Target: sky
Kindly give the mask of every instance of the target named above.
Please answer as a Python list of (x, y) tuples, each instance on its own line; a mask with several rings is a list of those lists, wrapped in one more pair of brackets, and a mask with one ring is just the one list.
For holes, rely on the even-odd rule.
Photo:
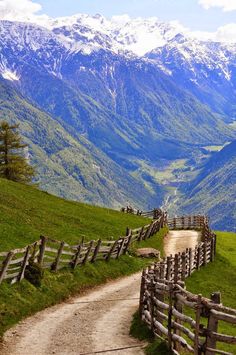
[(127, 14), (131, 17), (149, 17), (154, 16), (166, 21), (177, 20), (185, 26), (193, 30), (210, 31), (214, 31), (219, 27), (233, 22), (236, 23), (236, 0), (38, 0), (37, 2), (42, 5), (42, 13), (46, 13), (50, 16), (55, 17), (71, 15), (77, 13), (87, 13), (93, 15), (97, 13), (104, 15), (106, 17), (117, 15)]
[(223, 37), (225, 36), (229, 38), (235, 37), (236, 42), (236, 0), (0, 0), (0, 19), (14, 19), (21, 20), (26, 16), (30, 17), (39, 15), (53, 17), (69, 16), (78, 13), (84, 13), (94, 15), (98, 13), (109, 18), (115, 15), (119, 15), (128, 14), (131, 18), (140, 17), (150, 17), (154, 16), (164, 21), (177, 21), (187, 28), (191, 31), (204, 31), (218, 33)]

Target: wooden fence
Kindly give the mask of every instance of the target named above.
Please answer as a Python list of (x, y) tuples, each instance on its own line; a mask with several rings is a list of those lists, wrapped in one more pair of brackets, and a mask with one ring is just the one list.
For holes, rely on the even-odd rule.
[(157, 209), (157, 208), (150, 211), (145, 211), (147, 212), (137, 209), (136, 209), (130, 206), (126, 206), (128, 207), (121, 208), (121, 212), (131, 214), (138, 215), (147, 218), (158, 219), (163, 213), (164, 212), (160, 209)]
[(140, 295), (140, 314), (142, 318), (152, 330), (156, 336), (164, 338), (168, 341), (169, 347), (177, 355), (183, 347), (188, 353), (199, 354), (220, 354), (231, 355), (236, 354), (236, 350), (232, 353), (217, 349), (217, 342), (236, 345), (236, 336), (221, 334), (218, 331), (218, 323), (222, 321), (232, 325), (236, 325), (236, 310), (225, 307), (221, 304), (219, 294), (213, 294), (210, 300), (199, 295), (195, 295), (187, 291), (185, 288), (184, 280), (191, 275), (194, 270), (199, 270), (201, 267), (214, 260), (216, 249), (216, 236), (209, 228), (206, 217), (194, 216), (196, 217), (183, 217), (167, 221), (168, 225), (173, 228), (182, 229), (193, 228), (197, 229), (201, 228), (202, 234), (202, 241), (193, 249), (188, 249), (182, 253), (171, 255), (166, 258), (161, 262), (156, 263), (143, 270)]
[(118, 259), (122, 255), (127, 253), (131, 243), (147, 239), (157, 233), (166, 223), (166, 213), (162, 212), (157, 219), (153, 220), (150, 224), (144, 226), (133, 230), (127, 228), (126, 236), (118, 238), (117, 240), (104, 241), (100, 239), (87, 242), (82, 242), (77, 245), (70, 245), (62, 241), (55, 240), (45, 236), (41, 236), (39, 241), (20, 249), (11, 250), (10, 252), (4, 252), (0, 253), (0, 285), (3, 280), (8, 279), (13, 283), (14, 282), (21, 281), (24, 277), (26, 268), (29, 263), (29, 259), (39, 264), (42, 268), (49, 269), (56, 271), (64, 267), (70, 267), (74, 269), (80, 265), (85, 265), (88, 261), (93, 263), (97, 260), (103, 260), (108, 261), (112, 258)]

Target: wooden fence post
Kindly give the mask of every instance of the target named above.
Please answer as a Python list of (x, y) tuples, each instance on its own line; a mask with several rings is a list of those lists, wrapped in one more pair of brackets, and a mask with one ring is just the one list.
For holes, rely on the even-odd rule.
[(151, 323), (151, 330), (154, 331), (154, 316), (155, 318), (154, 311), (154, 282), (153, 278), (151, 279), (150, 290), (149, 288), (150, 292), (150, 299), (149, 297), (150, 307)]
[(191, 216), (188, 216), (188, 229), (191, 229), (191, 225), (192, 227), (191, 222)]
[(172, 267), (172, 262), (173, 258), (172, 260), (172, 255), (171, 255), (167, 257), (167, 267), (166, 278), (168, 281), (171, 280), (171, 275), (172, 269), (171, 271)]
[(165, 257), (161, 263), (160, 261), (160, 279), (163, 279), (161, 280), (165, 279), (166, 275), (165, 270), (166, 272), (165, 268), (166, 264), (166, 260)]
[(175, 254), (174, 261), (174, 283), (177, 283), (179, 279), (178, 275), (179, 271), (179, 255), (177, 254)]
[(65, 244), (64, 242), (61, 242), (58, 251), (55, 261), (52, 265), (51, 269), (56, 272), (58, 271), (59, 264), (61, 255)]
[(213, 238), (214, 240), (214, 258), (216, 255), (216, 248), (217, 236), (215, 233)]
[(189, 250), (189, 270), (188, 275), (190, 276), (192, 272), (193, 258), (193, 251), (191, 247)]
[(82, 263), (83, 265), (86, 264), (87, 261), (89, 256), (94, 244), (94, 240), (93, 239), (90, 243), (85, 256)]
[(181, 257), (181, 280), (184, 281), (186, 276), (186, 253), (184, 252), (182, 252)]
[(200, 264), (201, 250), (201, 246), (198, 246), (197, 249), (197, 260), (196, 269), (199, 270), (200, 268)]
[(96, 246), (94, 250), (94, 253), (91, 260), (91, 263), (94, 263), (96, 260), (100, 247), (102, 243), (102, 241), (103, 240), (99, 239)]
[(20, 282), (24, 277), (25, 270), (28, 263), (28, 262), (30, 255), (30, 246), (28, 246), (25, 253), (24, 259), (22, 264), (20, 273), (18, 277), (18, 281)]
[(150, 231), (148, 235), (148, 239), (149, 238), (154, 235), (154, 234), (153, 230), (154, 232), (155, 222), (152, 222), (150, 227)]
[[(162, 290), (157, 290), (160, 291), (155, 293), (155, 297), (156, 297), (158, 301), (163, 302), (165, 301), (165, 297), (163, 293), (162, 294)], [(161, 336), (163, 336), (162, 332), (157, 327), (156, 332), (157, 334)], [(163, 312), (163, 311), (162, 307), (156, 305), (156, 309), (161, 312)], [(163, 320), (160, 318), (159, 317), (158, 322), (161, 324), (163, 324)]]
[(144, 293), (145, 289), (146, 275), (146, 269), (143, 269), (142, 273), (141, 282), (140, 292), (139, 305), (139, 314), (141, 319), (142, 319), (143, 303)]
[(216, 240), (214, 235), (211, 239), (211, 262), (213, 262), (215, 258), (216, 250)]
[[(140, 230), (139, 235), (137, 240), (140, 242), (142, 240), (144, 227), (143, 226)], [(131, 234), (132, 234), (132, 233), (131, 232)]]
[(148, 228), (147, 228), (143, 238), (143, 240), (146, 240), (148, 237), (150, 230), (150, 226), (151, 226), (150, 224)]
[(203, 249), (203, 264), (204, 266), (207, 265), (207, 240), (208, 239), (204, 240)]
[(118, 242), (118, 238), (117, 241), (116, 239), (111, 247), (109, 252), (108, 253), (107, 258), (106, 256), (106, 261), (109, 262), (112, 254), (115, 250), (116, 246), (117, 248)]
[(201, 354), (199, 337), (200, 329), (200, 319), (201, 315), (202, 301), (202, 295), (200, 294), (199, 293), (198, 297), (196, 309), (196, 319), (195, 332), (194, 349), (194, 354), (197, 355)]
[(76, 251), (74, 260), (71, 264), (72, 268), (75, 269), (77, 267), (80, 254), (82, 246), (81, 244), (77, 247), (77, 251)]
[(131, 231), (130, 229), (130, 234), (126, 237), (127, 241), (124, 251), (124, 255), (127, 253), (131, 243), (132, 239), (132, 236)]
[(36, 242), (31, 246), (33, 249), (31, 256), (32, 261), (35, 262), (37, 250), (38, 242)]
[(172, 315), (173, 299), (172, 300), (173, 294), (173, 283), (169, 284), (169, 301), (168, 318), (168, 344), (169, 350), (172, 350)]
[(120, 246), (118, 250), (116, 259), (117, 259), (122, 255), (123, 251), (124, 244), (125, 242), (125, 238), (120, 238), (121, 243), (120, 241)]
[[(176, 296), (179, 292), (180, 291), (176, 291), (174, 294), (175, 298), (173, 299), (175, 299), (174, 303), (174, 307), (178, 312), (182, 314), (183, 312), (183, 306), (178, 300)], [(177, 341), (175, 341), (174, 344), (174, 348), (178, 353), (181, 349), (181, 346), (179, 342)], [(179, 329), (175, 328), (174, 329), (174, 333), (177, 335), (181, 336), (181, 331)], [(180, 318), (175, 318), (175, 322), (181, 325), (183, 323), (178, 319)]]
[[(208, 351), (207, 348), (216, 349), (216, 343), (217, 343), (215, 339), (211, 337), (211, 332), (216, 332), (217, 334), (218, 326), (218, 320), (213, 316), (211, 312), (210, 312), (208, 320), (207, 331), (206, 346), (206, 350), (205, 354), (207, 355), (211, 355), (212, 353), (212, 351)], [(216, 293), (211, 294), (211, 301), (216, 304), (220, 304), (221, 302), (221, 296), (220, 292), (216, 292)]]
[(12, 258), (13, 258), (14, 254), (11, 250), (7, 255), (4, 261), (3, 262), (2, 268), (0, 272), (0, 285), (3, 280), (7, 272), (8, 267)]
[(44, 254), (45, 254), (45, 250), (46, 246), (47, 238), (43, 236), (40, 236), (41, 242), (40, 246), (39, 247), (40, 250), (38, 260), (38, 264), (42, 266), (43, 262)]

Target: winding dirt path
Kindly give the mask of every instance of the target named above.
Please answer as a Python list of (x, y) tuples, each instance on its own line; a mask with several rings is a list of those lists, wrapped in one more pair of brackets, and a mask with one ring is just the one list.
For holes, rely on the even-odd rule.
[(109, 354), (144, 354), (142, 348), (144, 344), (129, 336), (129, 329), (132, 317), (138, 306), (139, 291), (141, 275), (142, 274), (138, 273), (131, 276), (120, 279), (97, 288), (85, 295), (74, 298), (65, 303), (47, 309), (27, 319), (7, 332), (4, 338), (4, 347), (0, 354), (9, 355), (48, 355), (55, 354), (59, 355), (80, 354), (92, 354), (96, 353)]
[[(138, 273), (131, 276), (123, 278), (96, 288), (84, 295), (73, 298), (67, 302), (47, 309), (23, 321), (13, 328), (6, 332), (4, 339), (3, 347), (0, 351), (1, 355), (67, 355), (76, 354), (83, 355), (87, 354), (128, 355), (139, 355), (144, 354), (143, 348), (144, 344), (129, 336), (129, 329), (132, 317), (138, 306), (139, 290), (140, 285), (141, 273)], [(166, 255), (177, 252), (196, 245), (199, 239), (199, 233), (194, 231), (171, 231), (165, 239), (164, 246)]]
[(188, 248), (193, 248), (197, 245), (200, 240), (201, 236), (201, 233), (197, 231), (191, 230), (181, 230), (179, 231), (169, 231), (168, 235), (165, 237), (164, 242), (164, 252), (166, 256), (173, 254), (171, 255), (173, 255), (179, 252), (181, 252), (187, 249)]

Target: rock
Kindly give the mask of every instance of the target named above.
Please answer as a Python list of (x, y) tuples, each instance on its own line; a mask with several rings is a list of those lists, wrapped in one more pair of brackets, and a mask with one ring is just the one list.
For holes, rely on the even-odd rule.
[(160, 258), (160, 251), (156, 249), (152, 248), (141, 248), (136, 250), (136, 255), (140, 257), (149, 258)]

